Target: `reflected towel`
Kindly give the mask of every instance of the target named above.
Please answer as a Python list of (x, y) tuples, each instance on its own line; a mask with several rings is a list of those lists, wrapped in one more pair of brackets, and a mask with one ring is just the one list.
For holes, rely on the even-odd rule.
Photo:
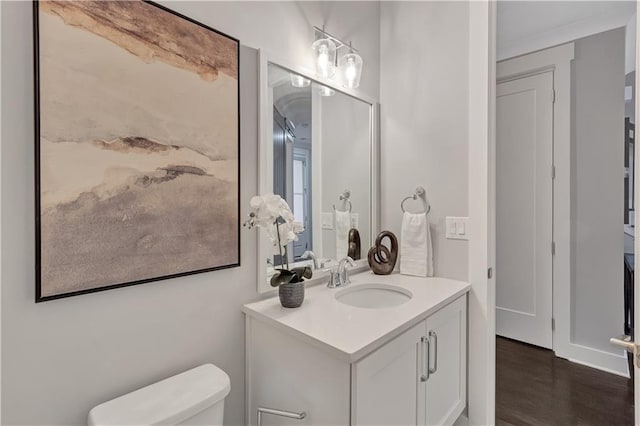
[(434, 272), (432, 243), (429, 222), (429, 215), (425, 213), (418, 214), (405, 212), (403, 218), (401, 233), (400, 264), (400, 273), (406, 275), (418, 276), (422, 277), (433, 276)]
[(349, 211), (341, 211), (335, 210), (335, 229), (336, 251), (336, 260), (339, 260), (347, 256), (348, 250), (348, 235), (350, 228), (350, 217), (351, 215)]

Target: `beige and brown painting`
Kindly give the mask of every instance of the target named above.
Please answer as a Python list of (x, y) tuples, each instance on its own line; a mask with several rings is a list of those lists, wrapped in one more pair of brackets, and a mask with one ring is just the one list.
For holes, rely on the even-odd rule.
[(238, 134), (238, 41), (148, 2), (138, 1), (41, 1), (36, 3), (39, 101), (39, 184), (37, 190), (39, 224), (38, 301), (91, 291), (237, 265), (239, 261), (238, 174), (239, 147)]

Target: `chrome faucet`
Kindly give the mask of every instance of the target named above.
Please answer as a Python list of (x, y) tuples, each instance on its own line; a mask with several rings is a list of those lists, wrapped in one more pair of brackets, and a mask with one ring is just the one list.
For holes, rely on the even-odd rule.
[(350, 283), (349, 276), (347, 268), (348, 263), (351, 267), (355, 267), (356, 265), (354, 261), (351, 257), (347, 256), (339, 261), (338, 265), (337, 270), (333, 271), (333, 270), (330, 271), (329, 280), (327, 287), (334, 288), (346, 285)]
[(311, 259), (313, 262), (313, 269), (316, 270), (318, 269), (318, 264), (317, 259), (314, 253), (310, 250), (306, 250), (300, 257), (303, 259)]

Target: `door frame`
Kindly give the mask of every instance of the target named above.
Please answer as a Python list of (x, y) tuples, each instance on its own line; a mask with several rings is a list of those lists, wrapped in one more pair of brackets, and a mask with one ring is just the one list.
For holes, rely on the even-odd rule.
[(495, 263), (495, 106), (496, 84), (496, 0), (469, 2), (469, 45), (468, 82), (469, 92), (468, 115), (468, 211), (469, 215), (468, 278), (471, 288), (468, 298), (468, 377), (467, 416), (470, 425), (490, 425), (495, 423), (495, 277), (492, 273)]
[(570, 333), (571, 311), (565, 307), (570, 306), (570, 196), (570, 161), (571, 91), (571, 62), (575, 56), (574, 43), (568, 43), (560, 46), (498, 62), (496, 69), (497, 84), (504, 82), (551, 71), (553, 75), (553, 86), (556, 98), (553, 108), (553, 163), (556, 167), (556, 174), (553, 184), (553, 239), (556, 245), (556, 251), (552, 261), (552, 287), (553, 301), (552, 316), (555, 321), (555, 330), (552, 331), (553, 343), (552, 347), (558, 356), (570, 359)]

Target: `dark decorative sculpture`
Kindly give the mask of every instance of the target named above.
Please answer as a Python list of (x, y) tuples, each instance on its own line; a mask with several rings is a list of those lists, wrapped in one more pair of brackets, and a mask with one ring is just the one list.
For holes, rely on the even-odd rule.
[(351, 228), (348, 234), (348, 256), (352, 258), (353, 260), (357, 260), (361, 259), (361, 241), (358, 229)]
[[(382, 231), (378, 236), (373, 247), (368, 251), (368, 262), (370, 267), (374, 274), (383, 275), (389, 275), (394, 269), (397, 260), (398, 252), (398, 242), (396, 236), (390, 231)], [(385, 237), (390, 239), (390, 248), (388, 248), (382, 244), (382, 241)]]

